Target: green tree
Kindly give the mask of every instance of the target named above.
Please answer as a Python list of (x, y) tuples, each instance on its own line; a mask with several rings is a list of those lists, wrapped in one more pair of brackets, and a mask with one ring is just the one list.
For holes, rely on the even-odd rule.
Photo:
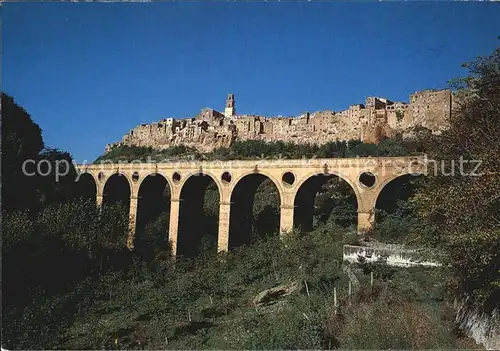
[[(24, 162), (29, 160), (38, 161), (39, 155), (44, 146), (40, 128), (31, 118), (27, 111), (16, 103), (12, 97), (2, 93), (1, 98), (2, 114), (2, 209), (7, 212), (16, 209), (37, 208), (37, 176), (26, 176), (23, 172), (23, 166)], [(27, 172), (32, 173), (37, 170), (33, 162), (25, 168)]]
[[(443, 262), (455, 272), (449, 282), (456, 291), (469, 295), (486, 304), (500, 301), (500, 172), (500, 110), (500, 49), (496, 49), (492, 55), (478, 58), (474, 61), (464, 65), (469, 71), (469, 76), (461, 81), (465, 84), (454, 94), (459, 100), (452, 116), (450, 128), (428, 148), (428, 157), (437, 161), (437, 176), (432, 175), (424, 187), (416, 196), (415, 200), (419, 207), (421, 216), (435, 230), (422, 233), (420, 238), (427, 244), (441, 249)], [(460, 159), (470, 160), (460, 165)], [(447, 174), (454, 173), (448, 176), (442, 173), (443, 168)], [(436, 169), (432, 167), (428, 170), (432, 173)], [(479, 163), (481, 168), (475, 169)]]
[(74, 166), (72, 158), (69, 153), (58, 149), (46, 148), (39, 154), (39, 160), (45, 160), (40, 165), (41, 173), (37, 177), (37, 193), (41, 208), (50, 204), (69, 201), (79, 195), (77, 192), (75, 181), (77, 178), (77, 172)]

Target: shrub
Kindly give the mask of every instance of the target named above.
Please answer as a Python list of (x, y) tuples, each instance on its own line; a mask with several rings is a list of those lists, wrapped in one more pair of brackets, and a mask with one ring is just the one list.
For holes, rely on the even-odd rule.
[(436, 311), (415, 302), (406, 302), (395, 299), (391, 301), (381, 300), (371, 303), (361, 304), (347, 309), (344, 313), (345, 319), (342, 331), (338, 338), (341, 348), (346, 349), (426, 349), (455, 347), (453, 334), (451, 332), (451, 325), (442, 322)]

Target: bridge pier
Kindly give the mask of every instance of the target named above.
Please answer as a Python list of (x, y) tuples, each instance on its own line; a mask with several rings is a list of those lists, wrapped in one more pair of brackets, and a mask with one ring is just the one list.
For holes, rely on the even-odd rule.
[(98, 194), (96, 197), (96, 205), (99, 207), (101, 207), (103, 203), (103, 196)]
[(360, 195), (358, 201), (358, 216), (357, 231), (360, 236), (370, 231), (374, 228), (375, 220), (375, 211), (376, 201), (381, 190), (382, 189), (378, 183), (373, 187), (368, 189), (364, 188), (361, 188)]
[(174, 258), (177, 253), (177, 245), (178, 233), (179, 219), (180, 199), (171, 197), (171, 202), (170, 210), (169, 231), (169, 240), (171, 247), (171, 253)]
[[(218, 235), (217, 243), (219, 252), (247, 243), (252, 230), (251, 226), (252, 208), (256, 189), (265, 179), (269, 179), (276, 185), (280, 198), (280, 233), (292, 231), (294, 223), (306, 229), (310, 227), (311, 221), (305, 218), (311, 217), (311, 207), (314, 200), (314, 187), (309, 189), (310, 178), (319, 175), (337, 175), (348, 183), (356, 194), (358, 210), (357, 215), (358, 220), (357, 229), (359, 234), (365, 233), (373, 228), (375, 221), (375, 207), (377, 199), (384, 186), (396, 178), (406, 174), (427, 174), (427, 160), (425, 156), (413, 156), (409, 157), (369, 157), (338, 159), (283, 160), (240, 160), (225, 164), (220, 162), (203, 162), (203, 173), (212, 178), (219, 189), (220, 199)], [(200, 162), (185, 163), (180, 165), (176, 163), (140, 164), (110, 164), (80, 165), (76, 167), (81, 171), (91, 174), (96, 184), (96, 206), (103, 206), (104, 185), (116, 174), (124, 175), (129, 184), (130, 196), (123, 193), (121, 200), (130, 199), (129, 216), (130, 220), (127, 237), (127, 245), (131, 250), (134, 246), (138, 201), (137, 197), (142, 180), (153, 174), (161, 174), (169, 185), (171, 197), (169, 235), (172, 255), (175, 257), (181, 250), (178, 238), (182, 238), (179, 229), (183, 230), (180, 221), (181, 211), (190, 210), (184, 215), (184, 228), (188, 224), (186, 231), (199, 232), (194, 224), (199, 224), (197, 216), (192, 210), (197, 209), (203, 198), (200, 194), (206, 190), (205, 183), (198, 180), (193, 188), (189, 179), (190, 175), (200, 174)], [(182, 198), (191, 202), (181, 209), (181, 190), (187, 185)], [(375, 181), (370, 184), (360, 177), (366, 173)], [(189, 237), (185, 245), (191, 245)]]
[(280, 235), (282, 235), (292, 231), (293, 230), (294, 208), (293, 203), (292, 205), (286, 204), (288, 205), (283, 205), (281, 206), (280, 215)]
[(134, 243), (136, 228), (137, 211), (138, 205), (138, 197), (136, 196), (131, 196), (130, 198), (129, 209), (129, 224), (128, 228), (127, 247), (131, 251), (134, 247)]
[(220, 202), (219, 216), (218, 239), (218, 252), (227, 251), (229, 250), (229, 238), (230, 218), (230, 214), (231, 206), (230, 202)]
[(358, 211), (358, 219), (357, 230), (358, 234), (363, 234), (373, 229), (375, 221), (375, 217), (374, 208), (373, 210), (365, 212)]

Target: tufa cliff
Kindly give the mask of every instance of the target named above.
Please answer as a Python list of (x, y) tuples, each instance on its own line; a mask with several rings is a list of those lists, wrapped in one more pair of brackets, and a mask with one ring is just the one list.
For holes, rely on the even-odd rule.
[(320, 111), (312, 113), (307, 112), (295, 117), (269, 117), (236, 113), (234, 95), (229, 93), (224, 113), (205, 107), (196, 117), (179, 119), (169, 118), (150, 124), (139, 125), (123, 137), (121, 141), (106, 146), (106, 152), (119, 145), (151, 147), (161, 149), (182, 144), (206, 152), (218, 147), (229, 147), (234, 140), (254, 140), (274, 141), (281, 140), (286, 142), (323, 144), (329, 141), (358, 139), (368, 143), (376, 143), (396, 133), (408, 133), (416, 126), (426, 127), (435, 133), (439, 133), (446, 128), (451, 114), (453, 95), (450, 90), (425, 90), (410, 95), (409, 102), (393, 102), (387, 99), (378, 97), (368, 97), (364, 104), (351, 105), (347, 110), (337, 112), (333, 111)]

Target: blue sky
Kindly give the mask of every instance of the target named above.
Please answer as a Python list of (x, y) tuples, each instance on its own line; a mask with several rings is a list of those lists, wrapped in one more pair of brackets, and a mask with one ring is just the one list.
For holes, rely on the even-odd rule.
[(325, 109), (342, 110), (355, 103), (363, 103), (366, 96), (374, 95), (407, 102), (409, 93), (427, 88), (444, 88), (449, 79), (466, 74), (461, 64), (478, 56), (490, 54), (500, 44), (500, 4), (469, 2), (353, 2), (215, 2), (126, 3), (3, 3), (2, 8), (3, 53), (2, 62), (2, 90), (13, 96), (42, 128), (45, 144), (71, 152), (78, 162), (93, 160), (102, 153), (106, 144), (116, 141), (138, 124), (152, 122), (168, 116), (177, 117), (195, 116), (203, 106), (223, 110), (227, 93), (235, 93), (237, 112), (270, 115), (297, 115), (303, 112)]

